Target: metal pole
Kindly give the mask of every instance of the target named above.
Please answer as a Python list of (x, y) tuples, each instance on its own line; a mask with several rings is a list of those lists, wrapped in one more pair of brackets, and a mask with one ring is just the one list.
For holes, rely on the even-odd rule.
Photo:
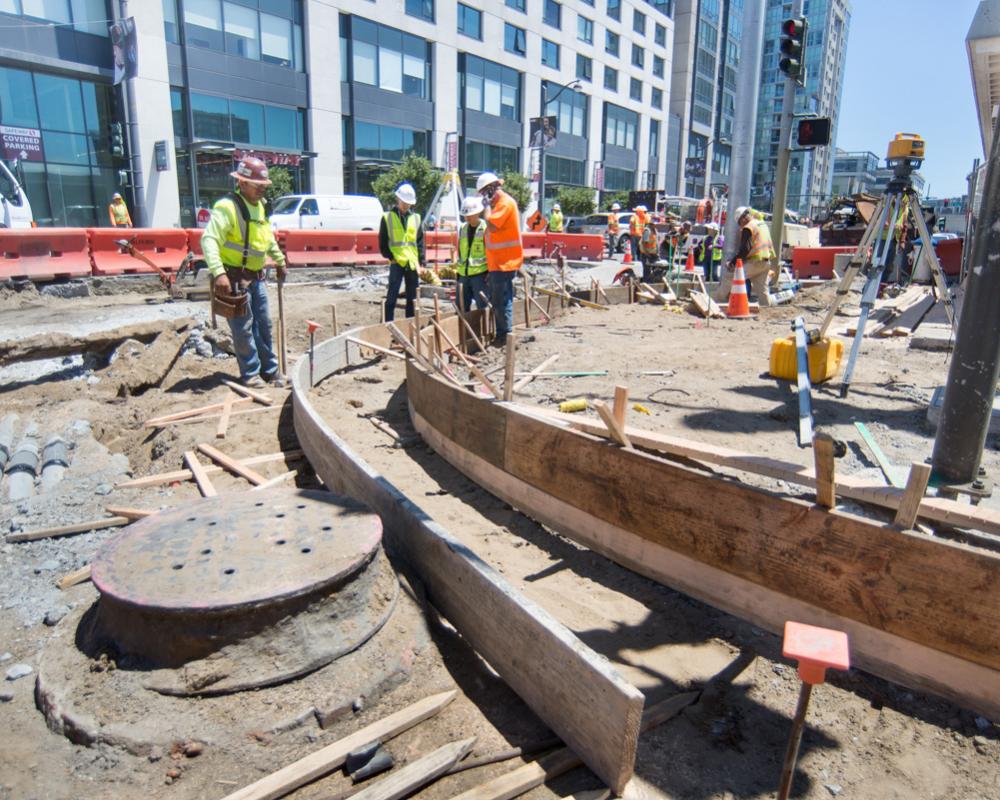
[[(123, 89), (126, 99), (128, 119), (129, 147), (132, 174), (133, 202), (137, 227), (148, 227), (149, 223), (146, 206), (138, 121), (138, 116), (136, 100), (136, 78), (132, 78), (124, 82)], [(128, 0), (120, 0), (120, 10), (121, 20), (128, 19)]]
[(742, 23), (743, 33), (740, 56), (736, 106), (733, 126), (730, 179), (725, 230), (725, 259), (733, 258), (738, 248), (738, 224), (732, 213), (737, 207), (750, 205), (750, 194), (756, 119), (761, 69), (761, 55), (764, 31), (765, 9), (765, 0), (745, 0)]
[(982, 196), (983, 203), (976, 228), (966, 287), (932, 458), (932, 465), (936, 477), (955, 483), (966, 483), (976, 480), (991, 417), (1000, 366), (1000, 269), (995, 261), (1000, 251), (1000, 124), (995, 129)]
[(777, 800), (786, 800), (789, 796), (807, 711), (812, 689), (812, 684), (804, 682), (801, 687), (792, 728), (787, 746), (778, 793)]
[[(779, 263), (781, 259), (784, 217), (787, 195), (788, 168), (790, 157), (790, 141), (796, 86), (796, 79), (786, 75), (782, 110), (778, 157), (775, 179), (775, 188), (771, 211), (772, 215), (771, 232), (772, 243)], [(791, 16), (796, 17), (802, 16), (802, 0), (795, 0)], [(800, 69), (805, 71), (806, 43), (803, 41), (802, 63)]]
[(967, 195), (966, 222), (963, 243), (963, 253), (960, 271), (959, 286), (963, 285), (968, 274), (969, 259), (971, 254), (971, 237), (975, 231), (973, 219), (974, 202), (977, 188), (980, 159), (976, 158), (973, 163), (972, 171), (967, 179)]

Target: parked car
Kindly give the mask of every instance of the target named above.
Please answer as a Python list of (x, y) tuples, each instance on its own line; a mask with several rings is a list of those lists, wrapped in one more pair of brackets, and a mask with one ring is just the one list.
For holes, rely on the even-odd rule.
[[(598, 234), (602, 236), (606, 234), (610, 212), (601, 212), (582, 218), (575, 218), (573, 226), (567, 225), (567, 232), (572, 233)], [(615, 246), (617, 252), (624, 252), (624, 243), (628, 236), (628, 229), (631, 212), (618, 212), (619, 222), (619, 236)]]
[(377, 198), (370, 196), (348, 195), (285, 195), (276, 200), (270, 216), (272, 229), (318, 229), (334, 231), (361, 231), (378, 230), (383, 211)]

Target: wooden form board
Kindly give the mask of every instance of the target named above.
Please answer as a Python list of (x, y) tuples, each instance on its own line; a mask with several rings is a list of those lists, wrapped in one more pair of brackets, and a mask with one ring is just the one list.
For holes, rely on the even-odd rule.
[[(363, 501), (382, 517), (388, 549), (411, 564), (425, 583), (435, 605), (541, 719), (568, 744), (599, 777), (620, 794), (633, 771), (643, 697), (607, 660), (595, 653), (544, 610), (522, 596), (506, 580), (371, 467), (333, 431), (311, 405), (308, 398), (308, 359), (302, 358), (292, 370), (295, 431), (314, 470), (331, 489)], [(347, 365), (344, 334), (316, 345), (317, 380)], [(482, 419), (456, 417), (448, 432), (469, 444), (490, 424), (488, 406)], [(504, 441), (502, 407), (492, 403), (496, 428), (489, 438)], [(450, 334), (457, 329), (454, 316), (440, 323)]]
[[(513, 406), (495, 404), (454, 389), (408, 364), (408, 387), (414, 424), (437, 452), (499, 497), (564, 534), (645, 575), (776, 631), (790, 618), (848, 630), (857, 662), (885, 677), (942, 694), (983, 711), (1000, 711), (1000, 601), (1000, 557), (955, 544), (938, 542), (871, 521), (723, 481), (544, 421)], [(503, 411), (507, 421), (493, 420), (473, 447), (461, 445), (438, 428), (439, 412), (447, 394), (459, 395), (446, 405), (453, 415), (477, 417), (490, 405)], [(698, 501), (707, 495), (715, 499), (710, 505)], [(494, 439), (503, 431), (503, 446)]]

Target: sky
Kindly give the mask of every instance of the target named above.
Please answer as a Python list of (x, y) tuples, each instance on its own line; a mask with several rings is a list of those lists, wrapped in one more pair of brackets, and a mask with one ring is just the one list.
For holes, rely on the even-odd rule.
[(970, 171), (974, 157), (983, 159), (983, 154), (965, 40), (979, 0), (851, 0), (852, 12), (836, 146), (847, 151), (871, 151), (878, 156), (883, 167), (888, 143), (897, 132), (918, 133), (926, 142), (926, 158), (920, 171), (929, 184), (929, 197), (957, 197), (967, 192), (965, 177)]

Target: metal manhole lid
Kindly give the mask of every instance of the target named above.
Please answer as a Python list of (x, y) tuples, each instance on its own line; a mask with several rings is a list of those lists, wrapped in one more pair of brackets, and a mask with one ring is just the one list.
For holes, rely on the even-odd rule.
[(381, 519), (364, 505), (325, 491), (273, 489), (259, 492), (227, 495), (193, 501), (178, 509), (159, 513), (135, 522), (104, 545), (93, 563), (92, 580), (101, 594), (138, 607), (168, 611), (223, 611), (295, 598), (343, 580), (364, 567), (378, 549), (382, 533)]

